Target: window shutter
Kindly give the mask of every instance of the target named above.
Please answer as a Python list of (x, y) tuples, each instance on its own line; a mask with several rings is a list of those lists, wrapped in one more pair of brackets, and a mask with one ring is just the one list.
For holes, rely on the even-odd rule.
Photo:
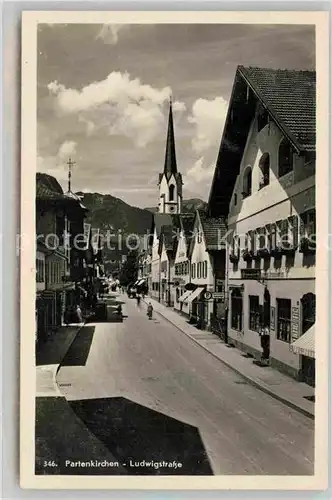
[(277, 245), (277, 227), (276, 223), (274, 223), (270, 225), (270, 234), (271, 250), (275, 250)]
[(292, 226), (292, 234), (294, 248), (298, 246), (299, 239), (298, 230), (298, 216), (296, 215), (294, 215), (289, 218), (291, 226)]
[(300, 238), (303, 238), (305, 235), (306, 216), (306, 213), (304, 213), (300, 215), (299, 220), (299, 234)]

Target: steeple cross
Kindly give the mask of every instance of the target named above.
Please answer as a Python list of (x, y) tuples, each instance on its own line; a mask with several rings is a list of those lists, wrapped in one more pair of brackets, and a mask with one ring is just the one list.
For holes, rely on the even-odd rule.
[(68, 167), (68, 191), (71, 192), (71, 185), (72, 167), (77, 163), (73, 161), (72, 160), (70, 157), (67, 163)]

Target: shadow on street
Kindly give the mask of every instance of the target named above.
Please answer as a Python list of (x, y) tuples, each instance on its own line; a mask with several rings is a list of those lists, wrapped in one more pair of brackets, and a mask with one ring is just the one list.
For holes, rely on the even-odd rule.
[[(117, 460), (127, 468), (128, 474), (141, 475), (167, 474), (188, 475), (209, 475), (213, 474), (206, 452), (197, 428), (126, 399), (119, 397), (88, 400), (70, 401), (70, 406), (75, 413), (84, 423), (87, 429), (97, 437)], [(171, 462), (176, 461), (181, 463), (182, 467), (177, 469), (163, 468), (156, 468), (152, 466), (140, 465), (142, 460), (160, 462), (164, 461)]]
[(86, 326), (80, 330), (70, 347), (61, 363), (62, 366), (83, 366), (86, 364), (87, 360), (90, 350), (95, 329), (95, 326)]

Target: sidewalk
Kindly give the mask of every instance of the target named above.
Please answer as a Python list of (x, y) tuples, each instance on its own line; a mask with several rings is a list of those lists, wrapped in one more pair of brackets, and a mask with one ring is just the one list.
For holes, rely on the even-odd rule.
[(290, 407), (313, 419), (315, 411), (314, 403), (304, 398), (314, 396), (314, 388), (291, 378), (270, 367), (261, 367), (254, 364), (252, 359), (246, 357), (243, 352), (235, 348), (230, 348), (214, 334), (205, 330), (199, 330), (188, 323), (186, 318), (173, 310), (148, 297), (143, 300), (149, 302), (153, 305), (154, 311), (162, 316), (204, 349), (243, 377), (254, 386)]
[(60, 327), (54, 335), (48, 339), (36, 349), (36, 397), (61, 397), (61, 394), (57, 386), (55, 378), (59, 367), (65, 355), (82, 327), (84, 327), (84, 323), (79, 324), (72, 324), (67, 327), (67, 326)]

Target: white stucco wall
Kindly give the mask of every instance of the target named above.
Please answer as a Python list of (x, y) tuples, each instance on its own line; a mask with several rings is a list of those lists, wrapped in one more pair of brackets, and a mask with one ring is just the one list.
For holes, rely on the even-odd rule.
[(159, 241), (157, 235), (156, 228), (154, 231), (152, 248), (151, 265), (151, 286), (149, 290), (149, 292), (153, 298), (158, 298), (159, 294), (158, 290), (154, 290), (153, 287), (153, 283), (159, 283), (160, 275), (159, 277), (160, 271), (160, 258), (158, 253)]
[[(188, 305), (184, 306), (184, 305), (181, 306), (182, 303), (176, 301), (176, 289), (178, 288), (180, 292), (180, 296), (185, 292), (184, 285), (190, 282), (190, 262), (187, 256), (187, 246), (183, 231), (181, 230), (178, 243), (173, 269), (173, 276), (172, 280), (178, 280), (180, 283), (178, 287), (173, 286), (172, 294), (172, 298), (174, 305), (175, 309), (179, 310), (183, 310), (183, 312), (188, 313)], [(178, 275), (175, 274), (175, 266), (179, 264), (189, 261), (188, 272), (189, 273)]]
[[(303, 158), (294, 155), (294, 168), (292, 172), (279, 179), (278, 174), (278, 151), (280, 142), (283, 137), (277, 126), (271, 123), (258, 133), (255, 121), (251, 128), (230, 206), (229, 229), (241, 237), (241, 248), (244, 246), (244, 235), (249, 231), (286, 218), (293, 215), (298, 215), (307, 210), (315, 207), (315, 185), (314, 164), (305, 165)], [(276, 261), (273, 257), (269, 260), (254, 261), (249, 265), (240, 257), (239, 265), (234, 267), (232, 263), (228, 261), (229, 277), (229, 284), (238, 285), (243, 283), (244, 287), (243, 298), (243, 332), (237, 332), (229, 327), (229, 336), (247, 346), (260, 351), (260, 339), (258, 334), (249, 330), (249, 295), (258, 295), (263, 305), (264, 284), (254, 280), (241, 280), (241, 270), (250, 267), (263, 269), (267, 271), (268, 277), (265, 282), (271, 295), (271, 307), (276, 307), (276, 298), (287, 298), (292, 300), (292, 307), (299, 306), (301, 297), (306, 293), (310, 292), (314, 293), (315, 287), (315, 260), (314, 256), (304, 265), (304, 255), (296, 251), (294, 260), (287, 259), (283, 254), (281, 261)], [(276, 339), (276, 324), (275, 330), (271, 331), (270, 348), (271, 357), (289, 366), (295, 370), (299, 369), (299, 356), (289, 352), (289, 344)], [(260, 169), (258, 164), (262, 154), (268, 152), (270, 156), (270, 184), (259, 190)], [(241, 194), (243, 190), (243, 174), (248, 165), (252, 166), (252, 194), (243, 200)], [(234, 204), (234, 193), (237, 193), (237, 205)], [(301, 329), (301, 317), (299, 323)]]

